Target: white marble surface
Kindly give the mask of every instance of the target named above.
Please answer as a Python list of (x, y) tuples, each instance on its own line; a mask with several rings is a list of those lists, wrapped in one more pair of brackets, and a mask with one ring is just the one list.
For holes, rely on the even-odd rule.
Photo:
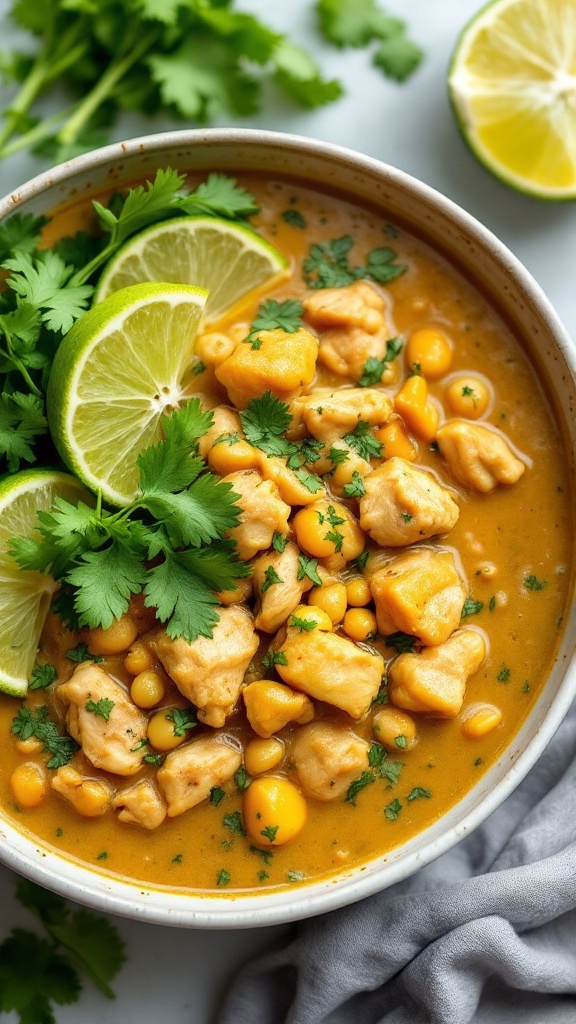
[[(572, 336), (576, 336), (575, 248), (576, 204), (548, 204), (517, 194), (493, 178), (470, 156), (459, 135), (448, 102), (445, 79), (450, 54), (459, 31), (481, 4), (476, 0), (386, 0), (387, 10), (409, 20), (412, 34), (426, 51), (426, 61), (409, 81), (401, 86), (387, 81), (371, 66), (366, 51), (339, 52), (322, 43), (314, 29), (313, 0), (240, 0), (237, 6), (253, 12), (309, 47), (328, 75), (340, 77), (346, 87), (346, 96), (328, 108), (306, 113), (271, 95), (263, 113), (247, 120), (219, 122), (288, 131), (345, 145), (397, 166), (449, 196), (495, 232), (527, 266), (552, 301)], [(115, 982), (117, 1001), (109, 1003), (87, 982), (81, 1004), (57, 1010), (57, 1024), (139, 1024), (160, 1019), (165, 1024), (210, 1024), (223, 993), (236, 968), (286, 930), (281, 928), (232, 932), (182, 931), (117, 919), (117, 925), (127, 943), (129, 959)], [(34, 926), (30, 917), (13, 899), (15, 877), (0, 867), (0, 941), (13, 926)], [(0, 190), (3, 194), (45, 168), (41, 160), (20, 153), (0, 167)], [(113, 133), (116, 140), (174, 126), (158, 119), (152, 124), (142, 118), (126, 117)], [(7, 0), (0, 0), (0, 33), (3, 49), (12, 45)], [(7, 89), (0, 88), (0, 107), (5, 107), (11, 98)], [(7, 1014), (1, 1018), (10, 1024), (17, 1018)]]

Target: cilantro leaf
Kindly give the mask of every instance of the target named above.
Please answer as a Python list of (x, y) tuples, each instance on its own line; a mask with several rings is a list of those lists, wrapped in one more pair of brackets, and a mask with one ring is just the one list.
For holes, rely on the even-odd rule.
[(305, 50), (284, 37), (275, 49), (273, 56), (275, 70), (274, 79), (289, 96), (305, 107), (314, 108), (327, 104), (339, 98), (343, 93), (342, 87), (337, 80), (325, 80), (321, 75), (317, 65)]
[(29, 683), (29, 690), (47, 689), (58, 677), (58, 670), (52, 663), (46, 663), (42, 665), (37, 662), (35, 662)]
[(390, 282), (403, 274), (407, 270), (406, 266), (395, 262), (397, 257), (395, 250), (387, 247), (380, 247), (373, 250), (369, 253), (367, 263), (365, 269), (365, 274), (381, 284)]
[(288, 224), (295, 228), (304, 229), (306, 226), (306, 221), (303, 215), (296, 209), (289, 208), (283, 211), (281, 215), (283, 220)]
[(89, 285), (76, 283), (74, 275), (76, 268), (66, 265), (58, 254), (50, 250), (45, 250), (35, 258), (28, 253), (18, 252), (12, 257), (4, 261), (3, 267), (13, 272), (6, 278), (6, 283), (19, 298), (40, 310), (42, 320), (50, 331), (66, 333), (87, 308), (94, 289)]
[(416, 799), (421, 798), (431, 798), (431, 794), (429, 790), (423, 787), (415, 786), (407, 796), (407, 801), (411, 802)]
[(52, 942), (38, 937), (33, 933), (15, 927), (0, 946), (0, 1010), (7, 1012), (14, 1010), (18, 1013), (21, 1024), (57, 1024), (50, 1005), (52, 1001), (62, 1006), (76, 1002), (80, 996), (81, 986), (77, 973), (62, 954), (56, 951)]
[(214, 806), (218, 806), (222, 800), (226, 795), (224, 790), (217, 786), (213, 786), (210, 791), (210, 803)]
[(187, 732), (196, 727), (197, 723), (191, 710), (187, 708), (183, 709), (175, 707), (164, 717), (173, 724), (173, 730), (176, 737), (183, 737)]
[(422, 61), (424, 55), (422, 49), (403, 34), (398, 34), (382, 41), (377, 50), (374, 57), (374, 64), (388, 76), (399, 82), (405, 81), (416, 69)]
[(265, 594), (270, 587), (274, 585), (281, 584), (284, 582), (279, 576), (275, 569), (271, 564), (266, 569), (264, 575), (264, 579), (260, 587), (260, 593)]
[(328, 40), (338, 47), (363, 47), (376, 38), (383, 38), (403, 31), (403, 22), (386, 14), (378, 5), (375, 0), (318, 0), (316, 7), (321, 29)]
[(380, 458), (382, 453), (382, 444), (376, 438), (373, 433), (370, 424), (366, 421), (360, 420), (353, 431), (344, 436), (344, 440), (348, 446), (357, 452), (360, 457), (368, 461), (372, 458)]
[(236, 811), (225, 814), (223, 818), (223, 825), (234, 834), (244, 837), (246, 834), (241, 813), (240, 811)]
[(147, 576), (142, 555), (134, 552), (125, 544), (114, 540), (110, 546), (96, 551), (90, 551), (81, 555), (78, 563), (65, 577), (66, 581), (75, 588), (74, 606), (80, 626), (92, 626), (96, 619), (103, 628), (108, 628), (127, 611), (131, 595), (140, 592)]
[(418, 639), (414, 636), (402, 632), (398, 632), (385, 637), (386, 645), (394, 648), (397, 653), (414, 653)]
[(252, 782), (252, 778), (248, 775), (244, 766), (241, 766), (234, 774), (234, 780), (239, 790), (243, 792), (248, 789)]
[(278, 553), (283, 553), (286, 547), (288, 541), (287, 537), (275, 530), (272, 540), (272, 545)]
[(358, 793), (368, 785), (373, 783), (375, 780), (375, 775), (370, 771), (364, 771), (361, 775), (350, 784), (346, 793), (345, 800), (354, 804)]
[(300, 553), (298, 557), (299, 569), (298, 567), (297, 579), (302, 580), (305, 576), (312, 581), (316, 586), (322, 586), (322, 581), (319, 575), (317, 566), (318, 564), (317, 559), (309, 557), (302, 553)]
[(0, 454), (5, 455), (9, 472), (16, 472), (20, 467), (21, 462), (32, 463), (37, 459), (32, 447), (36, 439), (48, 433), (48, 426), (42, 399), (32, 394), (15, 392), (11, 394), (1, 393), (0, 398)]
[(523, 586), (527, 589), (531, 591), (539, 591), (544, 589), (548, 586), (548, 581), (544, 580), (540, 580), (534, 575), (527, 575), (523, 580)]
[(15, 250), (22, 252), (33, 253), (38, 247), (42, 230), (49, 221), (49, 217), (41, 216), (37, 217), (31, 213), (26, 214), (16, 213), (0, 224), (0, 264)]
[(385, 814), (386, 818), (390, 821), (394, 821), (397, 819), (400, 812), (402, 808), (402, 805), (398, 798), (395, 798), (385, 809)]
[(163, 562), (149, 570), (145, 590), (145, 603), (147, 607), (154, 607), (160, 621), (167, 622), (167, 634), (174, 639), (182, 635), (190, 644), (200, 635), (210, 638), (214, 627), (219, 620), (215, 608), (218, 602), (212, 591), (200, 577), (186, 568), (180, 554), (168, 554)]
[(288, 665), (286, 654), (282, 650), (278, 651), (269, 651), (262, 659), (262, 664), (265, 668), (270, 669), (274, 668), (275, 665), (280, 664), (285, 666)]
[(234, 219), (248, 218), (258, 212), (259, 208), (253, 195), (238, 185), (236, 180), (223, 174), (214, 172), (190, 194), (180, 199), (179, 204), (180, 210), (187, 213), (200, 213)]
[(69, 649), (66, 653), (66, 658), (71, 661), (77, 663), (81, 663), (87, 661), (91, 661), (95, 663), (101, 663), (104, 661), (104, 657), (99, 655), (93, 654), (89, 652), (88, 647), (86, 643), (79, 643), (75, 648)]
[(97, 701), (92, 700), (88, 700), (85, 705), (85, 709), (89, 712), (93, 713), (103, 718), (106, 722), (109, 721), (111, 711), (112, 711), (116, 703), (108, 698), (102, 698)]
[(313, 618), (307, 619), (301, 618), (292, 614), (289, 616), (289, 627), (296, 628), (301, 632), (310, 632), (317, 626), (317, 622)]
[(253, 320), (249, 337), (262, 330), (282, 329), (287, 334), (295, 333), (301, 328), (301, 319), (305, 309), (298, 300), (285, 300), (281, 302), (270, 299), (260, 305), (256, 316)]
[(472, 597), (468, 596), (465, 601), (462, 609), (461, 616), (463, 618), (477, 614), (482, 611), (484, 606), (482, 602), (474, 600)]
[(153, 181), (147, 181), (145, 186), (138, 186), (129, 190), (117, 215), (110, 207), (105, 207), (97, 201), (93, 201), (93, 206), (98, 216), (101, 228), (111, 235), (107, 250), (118, 247), (133, 234), (158, 221), (163, 219), (178, 210), (180, 193), (185, 181), (184, 176), (171, 168), (158, 170)]
[(348, 498), (361, 498), (365, 493), (365, 489), (364, 480), (361, 474), (357, 471), (353, 471), (351, 482), (343, 486), (343, 495)]
[(386, 368), (389, 362), (398, 356), (402, 350), (403, 344), (399, 338), (392, 338), (387, 341), (386, 346), (386, 352), (383, 358), (369, 357), (364, 366), (362, 374), (358, 381), (359, 387), (370, 387), (379, 383)]
[(78, 744), (69, 736), (59, 734), (56, 725), (49, 718), (48, 708), (44, 706), (31, 711), (27, 706), (23, 705), (13, 720), (11, 732), (24, 740), (34, 736), (43, 743), (43, 752), (49, 752), (52, 756), (46, 765), (50, 769), (55, 769), (68, 763), (79, 748)]
[(270, 391), (266, 391), (261, 398), (256, 398), (249, 401), (246, 410), (240, 411), (240, 418), (247, 441), (267, 454), (274, 456), (282, 456), (298, 450), (296, 446), (289, 443), (283, 436), (291, 424), (292, 417), (288, 410), (288, 404), (281, 401)]
[(388, 282), (405, 272), (406, 267), (395, 262), (397, 255), (395, 251), (387, 247), (377, 248), (369, 252), (366, 265), (350, 266), (349, 255), (354, 243), (352, 236), (346, 235), (327, 242), (312, 244), (308, 257), (303, 261), (303, 276), (308, 287), (314, 289), (344, 287), (363, 277), (371, 277), (380, 283)]
[(154, 53), (150, 55), (147, 62), (153, 80), (158, 86), (163, 104), (185, 119), (194, 119), (202, 125), (227, 111), (240, 115), (255, 114), (259, 105), (259, 86), (255, 77), (247, 73), (237, 55), (224, 40), (207, 32), (197, 31), (168, 54)]

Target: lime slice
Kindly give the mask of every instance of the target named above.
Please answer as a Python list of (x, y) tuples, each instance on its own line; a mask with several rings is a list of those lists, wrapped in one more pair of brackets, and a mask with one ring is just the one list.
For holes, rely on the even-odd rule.
[(576, 5), (576, 0), (496, 0), (480, 11), (463, 31), (453, 56), (448, 81), (451, 98), (464, 137), (475, 154), (491, 172), (516, 189), (547, 199), (576, 199)]
[(76, 322), (59, 347), (52, 367), (47, 394), (48, 419), (53, 439), (65, 463), (94, 491), (101, 490), (105, 500), (116, 505), (128, 505), (138, 494), (137, 454), (161, 436), (160, 422), (164, 411), (177, 407), (189, 396), (182, 382), (192, 359), (195, 336), (208, 294), (204, 289), (180, 285), (148, 283), (131, 286), (116, 292), (90, 310)]
[(52, 597), (57, 585), (51, 578), (38, 572), (21, 570), (8, 552), (8, 546), (15, 537), (32, 537), (36, 531), (38, 510), (49, 511), (56, 496), (75, 503), (81, 498), (86, 500), (88, 496), (79, 481), (65, 473), (40, 470), (27, 470), (5, 478), (0, 483), (0, 691), (15, 696), (22, 696), (26, 693), (42, 629)]
[(204, 322), (212, 323), (220, 319), (248, 294), (259, 290), (286, 275), (288, 263), (284, 256), (249, 228), (211, 217), (183, 217), (162, 222), (136, 235), (125, 244), (105, 268), (97, 288), (96, 301), (101, 301), (117, 290), (127, 286), (147, 281), (167, 282), (195, 285), (210, 290), (204, 316)]

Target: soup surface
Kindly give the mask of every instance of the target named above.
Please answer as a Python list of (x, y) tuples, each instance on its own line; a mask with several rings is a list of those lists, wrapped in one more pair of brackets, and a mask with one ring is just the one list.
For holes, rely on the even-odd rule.
[[(20, 828), (93, 868), (151, 884), (216, 892), (288, 885), (323, 876), (385, 853), (428, 826), (464, 795), (511, 741), (537, 696), (555, 653), (570, 581), (571, 502), (562, 440), (537, 376), (508, 327), (474, 287), (428, 246), (372, 211), (293, 182), (245, 176), (240, 182), (256, 195), (261, 208), (252, 225), (290, 260), (291, 275), (197, 340), (192, 389), (214, 413), (213, 427), (200, 440), (200, 452), (240, 496), (244, 522), (232, 531), (240, 558), (250, 562), (253, 572), (227, 595), (213, 639), (171, 640), (139, 597), (117, 628), (69, 631), (51, 614), (43, 634), (37, 662), (56, 667), (56, 682), (28, 693), (27, 708), (48, 707), (51, 718), (81, 743), (68, 764), (49, 768), (50, 755), (14, 730), (22, 702), (4, 697), (0, 705), (0, 790), (3, 809)], [(265, 298), (302, 304), (285, 328), (251, 332), (251, 325)], [(46, 229), (45, 244), (92, 224), (91, 208), (77, 204), (59, 212)], [(280, 418), (277, 433), (258, 434), (253, 422), (266, 392)], [(106, 759), (116, 743), (118, 771)], [(132, 729), (128, 745), (117, 736)]]

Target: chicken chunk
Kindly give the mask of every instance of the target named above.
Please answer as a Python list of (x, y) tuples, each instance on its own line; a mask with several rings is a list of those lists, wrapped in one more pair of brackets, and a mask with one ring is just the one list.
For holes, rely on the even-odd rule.
[(296, 399), (291, 404), (290, 409), (293, 419), (290, 430), (291, 436), (298, 436), (301, 429), (327, 445), (355, 430), (361, 420), (373, 426), (380, 426), (387, 422), (393, 410), (392, 400), (380, 390), (373, 388), (347, 388), (336, 392), (328, 391), (316, 391)]
[(157, 779), (166, 800), (168, 817), (178, 816), (208, 798), (213, 787), (220, 787), (232, 778), (242, 762), (241, 751), (234, 738), (222, 734), (205, 736), (184, 745), (169, 753), (157, 774)]
[(218, 380), (227, 390), (230, 400), (237, 408), (244, 409), (252, 399), (261, 397), (265, 392), (270, 391), (283, 401), (289, 401), (311, 383), (314, 377), (318, 352), (318, 340), (311, 332), (303, 328), (291, 334), (278, 328), (256, 332), (253, 343), (240, 343), (228, 357), (217, 367), (215, 374)]
[(171, 639), (162, 628), (149, 636), (149, 643), (167, 672), (183, 695), (198, 708), (198, 719), (211, 727), (221, 727), (235, 706), (246, 671), (259, 645), (252, 617), (246, 608), (233, 604), (219, 611), (220, 619), (214, 628), (212, 639), (200, 636), (190, 644), (183, 638)]
[(459, 519), (459, 508), (448, 490), (440, 486), (431, 474), (415, 467), (402, 458), (393, 457), (373, 471), (364, 481), (365, 493), (360, 500), (360, 525), (378, 545), (393, 547), (404, 546), (450, 531)]
[(330, 801), (344, 797), (351, 783), (368, 768), (368, 758), (369, 744), (358, 736), (348, 727), (322, 721), (318, 721), (299, 729), (292, 744), (291, 755), (304, 795), (323, 801)]
[(494, 430), (478, 424), (452, 420), (443, 425), (437, 432), (437, 440), (442, 456), (455, 479), (465, 487), (484, 493), (490, 493), (500, 484), (511, 485), (517, 482), (525, 472), (526, 466), (512, 451), (504, 438)]
[(371, 577), (369, 583), (376, 607), (376, 614), (379, 632), (385, 636), (399, 631), (417, 636), (425, 645), (436, 645), (444, 642), (459, 625), (467, 592), (467, 588), (458, 571), (452, 552), (423, 548), (404, 553), (392, 559)]
[(52, 779), (51, 785), (53, 789), (67, 800), (81, 816), (90, 818), (101, 817), (109, 810), (113, 794), (113, 787), (107, 780), (90, 778), (82, 775), (69, 764), (58, 768)]
[[(301, 480), (296, 471), (290, 468), (286, 460), (280, 457), (267, 455), (259, 451), (259, 458), (258, 467), (264, 479), (273, 481), (278, 489), (281, 499), (291, 506), (302, 506), (310, 504), (317, 500), (318, 495), (325, 492), (322, 482), (316, 478), (307, 478), (308, 487)], [(311, 471), (315, 472), (315, 465)], [(328, 466), (326, 471), (332, 467)]]
[(350, 330), (359, 328), (371, 334), (375, 334), (385, 326), (388, 313), (388, 305), (382, 294), (366, 281), (358, 281), (348, 286), (313, 290), (303, 295), (302, 304), (306, 311), (306, 320), (320, 331), (330, 327)]
[(118, 793), (112, 802), (112, 806), (119, 810), (118, 819), (124, 822), (137, 824), (149, 830), (153, 830), (161, 825), (166, 816), (166, 805), (151, 779), (143, 779), (135, 782)]
[(81, 745), (84, 755), (96, 767), (117, 775), (128, 776), (135, 774), (141, 767), (142, 752), (138, 748), (146, 736), (146, 718), (131, 700), (125, 689), (96, 664), (84, 661), (75, 671), (70, 679), (56, 688), (56, 696), (68, 706), (66, 722), (69, 733)]
[(220, 405), (212, 410), (213, 416), (212, 425), (209, 429), (203, 436), (199, 438), (198, 445), (201, 456), (205, 459), (216, 440), (223, 435), (228, 434), (239, 434), (243, 437), (240, 418), (237, 411), (223, 405)]
[(236, 541), (238, 557), (243, 560), (248, 560), (260, 551), (270, 548), (275, 531), (285, 536), (288, 532), (288, 519), (292, 508), (281, 499), (277, 485), (272, 480), (264, 480), (258, 470), (248, 470), (229, 474), (222, 479), (231, 484), (235, 493), (240, 496), (238, 503), (243, 511), (239, 525), (227, 531), (227, 537)]
[(301, 693), (292, 690), (283, 684), (264, 679), (257, 680), (245, 687), (242, 694), (248, 719), (253, 730), (262, 738), (269, 738), (292, 721), (302, 724), (309, 722), (314, 716), (314, 706), (308, 697)]
[(438, 646), (425, 648), (419, 653), (405, 653), (396, 658), (390, 666), (388, 676), (388, 693), (390, 701), (395, 705), (409, 711), (429, 713), (435, 716), (450, 719), (458, 714), (462, 705), (467, 681), (481, 666), (486, 656), (486, 644), (481, 633), (473, 629), (457, 630), (445, 643)]
[[(391, 332), (385, 328), (374, 334), (359, 328), (350, 330), (334, 329), (326, 331), (320, 337), (318, 360), (335, 374), (357, 380), (362, 377), (367, 361), (371, 359), (382, 361), (386, 355), (389, 341), (392, 337)], [(389, 384), (394, 378), (394, 369), (390, 362), (383, 362), (379, 384)]]
[(307, 633), (301, 633), (289, 629), (287, 639), (279, 650), (287, 663), (277, 663), (276, 668), (285, 683), (315, 699), (323, 701), (341, 709), (355, 719), (361, 718), (378, 692), (384, 670), (384, 661), (380, 655), (359, 647), (349, 640), (336, 634), (315, 629)]
[(288, 541), (283, 552), (273, 550), (256, 558), (254, 562), (253, 582), (258, 599), (255, 622), (257, 628), (269, 633), (275, 633), (300, 602), (303, 594), (311, 588), (312, 582), (307, 576), (297, 579), (300, 568), (299, 559), (300, 551), (295, 543)]

